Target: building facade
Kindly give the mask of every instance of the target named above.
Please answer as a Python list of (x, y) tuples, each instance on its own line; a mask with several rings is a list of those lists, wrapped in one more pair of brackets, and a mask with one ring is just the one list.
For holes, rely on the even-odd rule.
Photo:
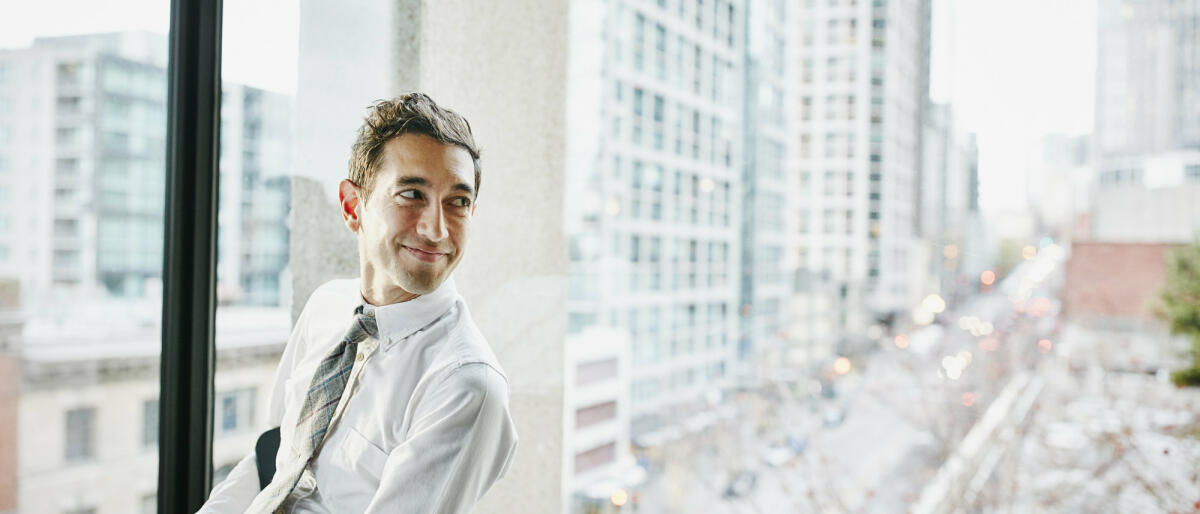
[(576, 512), (607, 504), (618, 489), (628, 494), (636, 484), (630, 450), (630, 344), (628, 332), (608, 327), (591, 327), (567, 338), (564, 349), (567, 365), (564, 371), (563, 470), (564, 484), (562, 513)]
[(796, 263), (788, 261), (788, 249), (794, 247), (796, 234), (789, 215), (795, 170), (792, 161), (794, 124), (793, 35), (792, 4), (782, 0), (751, 0), (747, 5), (743, 97), (743, 148), (740, 291), (740, 329), (737, 354), (737, 375), (747, 381), (754, 378), (759, 366), (777, 367), (785, 364), (784, 356), (791, 342), (786, 331), (791, 313), (788, 309)]
[(795, 193), (799, 201), (797, 215), (800, 240), (795, 253), (800, 266), (811, 270), (816, 280), (831, 282), (836, 293), (833, 310), (837, 331), (829, 336), (837, 348), (859, 344), (870, 325), (906, 310), (914, 288), (912, 271), (918, 247), (917, 231), (923, 112), (928, 97), (929, 43), (929, 2), (925, 0), (841, 0), (829, 2), (803, 2), (795, 21), (799, 26), (798, 147), (799, 179)]
[(1115, 0), (1102, 0), (1097, 5), (1098, 37), (1096, 72), (1095, 144), (1102, 182), (1136, 179), (1143, 173), (1134, 162), (1121, 162), (1126, 159), (1185, 149), (1200, 150), (1200, 26), (1196, 21), (1200, 14), (1200, 1), (1153, 0), (1134, 2)]
[(568, 155), (566, 221), (570, 244), (568, 334), (576, 333), (591, 325), (605, 325), (628, 330), (632, 340), (631, 423), (633, 437), (713, 408), (729, 383), (737, 351), (742, 160), (742, 87), (745, 3), (736, 1), (642, 2), (592, 0), (572, 3), (568, 84)]
[[(140, 330), (115, 339), (108, 334), (89, 338), (53, 336), (22, 340), (14, 353), (5, 356), (15, 373), (4, 378), (20, 384), (18, 401), (3, 404), (9, 410), (0, 413), (5, 431), (15, 428), (19, 451), (3, 456), (13, 461), (0, 463), (0, 470), (15, 470), (15, 476), (0, 476), (0, 483), (15, 484), (17, 512), (153, 513), (157, 511), (159, 404), (159, 340), (157, 330)], [(238, 460), (249, 454), (265, 425), (272, 380), (289, 333), (290, 319), (285, 309), (235, 307), (218, 315), (213, 438), (214, 484), (223, 479)]]
[[(66, 298), (141, 297), (156, 294), (161, 279), (165, 172), (166, 94), (166, 38), (157, 34), (129, 32), (36, 39), (30, 48), (0, 51), (0, 198), (7, 198), (0, 221), (0, 273), (22, 279), (23, 304), (34, 309), (56, 304)], [(261, 304), (279, 304), (280, 274), (286, 265), (288, 186), (290, 146), (290, 101), (286, 96), (227, 83), (222, 114), (220, 288), (227, 298)]]
[(1096, 178), (1090, 194), (1090, 214), (1086, 228), (1091, 239), (1098, 241), (1151, 242), (1189, 242), (1200, 234), (1200, 220), (1193, 199), (1200, 184), (1200, 23), (1200, 2), (1157, 0), (1142, 2), (1102, 1), (1097, 6), (1098, 33), (1094, 151)]
[(951, 304), (958, 296), (972, 291), (980, 270), (974, 258), (987, 251), (978, 237), (982, 222), (978, 201), (978, 151), (974, 135), (960, 133), (951, 105), (929, 103), (924, 121), (923, 153), (917, 228), (919, 240), (927, 256), (915, 263), (920, 269), (911, 303), (916, 304), (927, 294), (938, 294)]

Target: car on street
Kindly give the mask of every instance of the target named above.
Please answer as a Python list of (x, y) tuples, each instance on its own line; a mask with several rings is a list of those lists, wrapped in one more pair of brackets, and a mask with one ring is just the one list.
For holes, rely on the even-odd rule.
[(748, 470), (741, 470), (733, 474), (723, 494), (725, 498), (741, 497), (750, 493), (753, 489), (755, 485), (757, 477), (755, 472)]
[(845, 411), (843, 408), (836, 406), (826, 406), (823, 411), (823, 419), (825, 427), (832, 427), (840, 425), (845, 420)]

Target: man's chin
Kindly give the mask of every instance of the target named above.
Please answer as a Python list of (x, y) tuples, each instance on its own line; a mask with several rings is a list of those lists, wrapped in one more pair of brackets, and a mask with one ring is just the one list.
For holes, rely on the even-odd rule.
[(400, 282), (402, 288), (413, 294), (422, 295), (431, 293), (437, 289), (444, 281), (446, 273), (432, 273), (427, 271), (422, 273), (405, 273)]

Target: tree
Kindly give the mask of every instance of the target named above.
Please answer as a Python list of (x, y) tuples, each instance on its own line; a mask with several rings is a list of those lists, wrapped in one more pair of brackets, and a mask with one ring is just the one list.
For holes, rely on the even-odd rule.
[(1191, 366), (1172, 372), (1172, 379), (1176, 385), (1200, 387), (1200, 242), (1172, 250), (1168, 257), (1167, 283), (1161, 295), (1162, 303), (1162, 315), (1167, 320), (1171, 334), (1184, 335), (1191, 339), (1190, 353), (1191, 359)]

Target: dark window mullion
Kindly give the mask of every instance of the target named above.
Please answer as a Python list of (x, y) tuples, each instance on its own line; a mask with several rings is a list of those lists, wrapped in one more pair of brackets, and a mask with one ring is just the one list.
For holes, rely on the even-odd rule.
[(171, 11), (168, 87), (167, 167), (166, 172), (164, 285), (162, 334), (158, 503), (159, 512), (194, 512), (203, 504), (211, 487), (214, 347), (215, 281), (220, 94), (221, 0), (172, 0)]

